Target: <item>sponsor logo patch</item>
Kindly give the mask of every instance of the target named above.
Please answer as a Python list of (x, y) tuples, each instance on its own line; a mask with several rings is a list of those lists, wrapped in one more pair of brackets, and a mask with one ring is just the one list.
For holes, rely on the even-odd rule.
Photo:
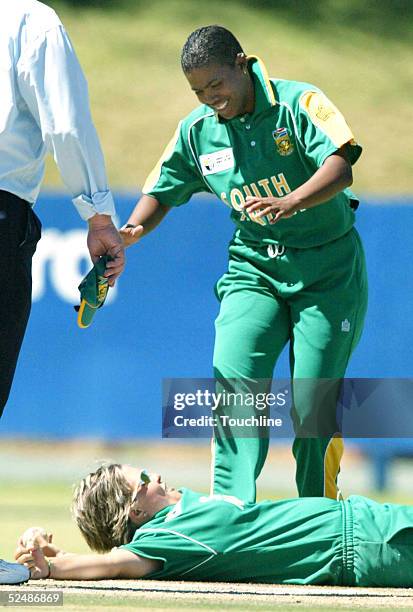
[(217, 173), (223, 171), (233, 168), (235, 164), (234, 159), (233, 149), (230, 147), (213, 153), (201, 155), (199, 159), (201, 166), (202, 172), (204, 176)]
[(281, 156), (287, 156), (293, 153), (294, 149), (294, 145), (291, 140), (289, 131), (286, 127), (282, 127), (272, 132), (272, 135), (276, 145), (277, 151)]

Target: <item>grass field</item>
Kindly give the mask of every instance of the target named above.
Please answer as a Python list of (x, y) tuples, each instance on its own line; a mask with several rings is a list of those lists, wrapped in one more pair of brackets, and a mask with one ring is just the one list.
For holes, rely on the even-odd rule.
[[(44, 526), (48, 532), (54, 534), (54, 540), (58, 546), (65, 550), (76, 553), (87, 553), (88, 549), (71, 517), (70, 510), (72, 487), (71, 483), (55, 480), (44, 481), (35, 479), (16, 482), (5, 480), (0, 480), (0, 526), (1, 555), (8, 558), (12, 557), (18, 536), (30, 526)], [(377, 500), (384, 500), (396, 503), (408, 503), (412, 501), (408, 494), (392, 493), (380, 494), (371, 491), (370, 496)], [(294, 491), (283, 492), (274, 487), (273, 490), (261, 490), (260, 499), (278, 499), (284, 497), (295, 497)], [(208, 491), (205, 486), (196, 487), (192, 485), (196, 490)]]
[[(192, 488), (207, 492), (209, 480), (209, 445), (172, 444), (167, 440), (160, 443), (139, 441), (115, 445), (96, 441), (84, 442), (76, 441), (61, 443), (2, 440), (0, 444), (0, 463), (2, 467), (0, 479), (0, 530), (1, 556), (11, 559), (18, 535), (30, 526), (42, 526), (52, 533), (58, 546), (71, 552), (84, 553), (88, 550), (71, 518), (69, 510), (73, 485), (102, 459), (130, 463), (156, 469), (163, 475), (169, 484), (184, 484)], [(156, 611), (167, 610), (240, 610), (247, 611), (276, 609), (281, 612), (293, 610), (310, 611), (338, 609), (344, 611), (359, 608), (370, 610), (402, 608), (413, 610), (413, 595), (410, 590), (360, 589), (259, 585), (249, 585), (142, 581), (55, 582), (42, 580), (16, 589), (64, 590), (64, 610), (128, 610), (147, 609)], [(409, 484), (412, 463), (406, 461), (393, 466), (391, 474), (392, 490), (380, 495), (371, 490), (371, 475), (368, 460), (349, 447), (342, 465), (341, 485), (345, 494), (364, 493), (378, 499), (402, 503), (413, 502)], [(259, 484), (259, 498), (295, 497), (294, 480), (294, 467), (289, 446), (275, 446), (270, 449), (269, 457)]]
[[(228, 0), (224, 3), (217, 0), (202, 3), (197, 0), (153, 0), (149, 4), (139, 0), (98, 1), (76, 0), (49, 1), (59, 12), (73, 40), (89, 82), (93, 111), (104, 149), (112, 186), (138, 189), (173, 133), (178, 120), (197, 104), (180, 70), (179, 53), (186, 36), (195, 28), (210, 23), (219, 23), (234, 31), (248, 53), (257, 54), (264, 59), (271, 75), (314, 83), (323, 89), (345, 114), (359, 141), (366, 147), (355, 173), (355, 189), (360, 192), (396, 194), (411, 194), (413, 187), (413, 144), (410, 131), (413, 34), (413, 3), (402, 0), (363, 2), (352, 0), (331, 0), (283, 2)], [(62, 184), (52, 162), (48, 168), (46, 185), (53, 186)]]
[[(34, 582), (9, 589), (14, 594), (23, 597), (29, 593), (33, 595), (46, 594), (57, 591), (62, 593), (64, 609), (79, 610), (97, 610), (103, 607), (106, 610), (137, 610), (146, 609), (158, 611), (169, 610), (240, 610), (249, 612), (275, 609), (282, 612), (297, 610), (327, 611), (333, 609), (344, 611), (359, 609), (368, 610), (413, 609), (412, 589), (373, 589), (349, 587), (314, 587), (291, 585), (262, 585), (256, 584), (175, 582), (142, 580), (128, 581), (121, 580), (111, 581), (77, 582), (73, 581), (56, 582), (51, 580)], [(0, 601), (7, 596), (5, 587), (0, 587)]]
[(140, 580), (58, 581), (45, 580), (31, 582), (25, 585), (10, 588), (0, 587), (0, 604), (7, 595), (4, 591), (10, 591), (17, 596), (51, 594), (50, 591), (62, 593), (64, 609), (79, 610), (97, 610), (101, 608), (108, 610), (137, 610), (146, 609), (158, 611), (169, 610), (240, 610), (249, 612), (276, 609), (281, 612), (296, 610), (327, 611), (333, 609), (344, 611), (359, 609), (368, 610), (413, 609), (413, 596), (412, 589), (398, 589), (280, 585), (238, 583), (223, 583)]
[[(173, 443), (169, 440), (112, 444), (97, 441), (39, 442), (2, 440), (0, 444), (0, 500), (0, 530), (1, 556), (12, 558), (17, 538), (27, 527), (39, 525), (54, 534), (54, 540), (58, 546), (71, 552), (87, 552), (87, 547), (71, 518), (70, 507), (73, 485), (89, 472), (94, 470), (102, 460), (131, 464), (158, 471), (170, 486), (184, 486), (207, 493), (209, 489), (209, 444), (196, 445)], [(367, 459), (349, 446), (344, 455), (340, 478), (340, 485), (345, 496), (353, 494), (365, 494), (377, 500), (408, 504), (413, 502), (410, 480), (412, 463), (408, 460), (393, 464), (390, 469), (389, 479), (393, 489), (380, 493), (374, 490), (370, 464)], [(295, 466), (289, 445), (273, 445), (258, 484), (258, 499), (277, 499), (296, 496), (294, 477)]]
[[(12, 588), (12, 592), (22, 593), (26, 590), (38, 591), (63, 590), (63, 610), (96, 610), (103, 609), (108, 612), (135, 610), (150, 610), (156, 612), (162, 612), (170, 610), (183, 610), (187, 612), (194, 612), (198, 610), (227, 610), (231, 611), (240, 610), (247, 612), (275, 610), (279, 612), (303, 611), (326, 612), (334, 608), (342, 612), (358, 609), (375, 611), (380, 610), (413, 609), (413, 599), (408, 591), (398, 592), (393, 591), (376, 597), (372, 594), (351, 592), (342, 593), (337, 589), (334, 597), (329, 594), (321, 595), (299, 588), (294, 592), (290, 589), (285, 589), (285, 593), (280, 591), (264, 594), (258, 587), (254, 593), (243, 592), (243, 585), (230, 585), (235, 589), (230, 597), (210, 592), (208, 596), (196, 592), (186, 599), (173, 590), (173, 584), (169, 583), (170, 590), (161, 597), (152, 594), (149, 586), (136, 593), (131, 590), (130, 585), (124, 584), (124, 589), (117, 587), (112, 591), (110, 585), (106, 588), (96, 585), (99, 589), (87, 588), (94, 593), (87, 594), (73, 593), (76, 588), (44, 582), (40, 584)], [(62, 610), (62, 607), (49, 606), (47, 610)], [(5, 589), (0, 586), (0, 598)], [(218, 585), (211, 585), (213, 589)]]

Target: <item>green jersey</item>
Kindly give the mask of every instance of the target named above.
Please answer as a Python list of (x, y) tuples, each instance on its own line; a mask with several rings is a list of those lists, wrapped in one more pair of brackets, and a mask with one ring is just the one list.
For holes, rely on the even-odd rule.
[(322, 205), (299, 212), (289, 219), (283, 219), (273, 225), (269, 224), (271, 214), (263, 219), (248, 214), (241, 208), (247, 196), (268, 196), (283, 197), (307, 181), (331, 154), (345, 145), (349, 161), (354, 164), (361, 153), (361, 147), (355, 143), (352, 133), (343, 116), (319, 89), (307, 83), (268, 78), (264, 65), (258, 58), (250, 56), (249, 67), (255, 90), (255, 105), (253, 113), (227, 120), (221, 118), (206, 105), (202, 105), (181, 121), (173, 138), (166, 148), (157, 165), (146, 180), (143, 192), (154, 197), (163, 205), (178, 206), (187, 202), (194, 193), (211, 191), (231, 209), (231, 217), (237, 227), (235, 236), (243, 243), (251, 246), (264, 243), (300, 248), (318, 246), (336, 239), (347, 233), (354, 223), (354, 210), (358, 203), (356, 197), (347, 188)]
[(375, 586), (413, 586), (413, 507), (377, 503), (356, 495), (341, 503), (328, 498), (305, 498), (255, 503), (246, 503), (233, 496), (220, 495), (206, 496), (183, 488), (180, 502), (162, 510), (135, 532), (133, 540), (122, 547), (140, 556), (162, 561), (161, 569), (144, 577), (151, 579), (165, 578), (170, 579), (252, 582), (280, 584), (313, 584)]
[[(136, 531), (132, 542), (124, 547), (136, 554), (163, 561), (162, 569), (146, 577), (153, 579), (158, 578), (221, 581), (226, 580), (277, 583), (322, 584), (339, 584), (342, 570), (342, 513), (338, 503), (329, 499), (308, 498), (297, 507), (297, 500), (285, 500), (277, 502), (245, 503), (235, 497), (223, 495), (207, 496), (182, 488), (182, 499), (174, 506), (162, 510), (152, 520)], [(325, 515), (322, 529), (320, 518)]]

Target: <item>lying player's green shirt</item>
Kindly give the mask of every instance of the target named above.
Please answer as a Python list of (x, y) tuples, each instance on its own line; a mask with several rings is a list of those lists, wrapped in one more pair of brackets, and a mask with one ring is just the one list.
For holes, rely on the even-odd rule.
[(310, 84), (279, 79), (269, 79), (263, 64), (258, 58), (251, 56), (248, 61), (255, 88), (255, 108), (253, 113), (227, 120), (220, 118), (206, 105), (200, 106), (181, 122), (173, 138), (144, 185), (143, 193), (156, 197), (163, 205), (176, 206), (186, 203), (194, 193), (207, 191), (215, 193), (232, 211), (231, 216), (237, 227), (237, 237), (246, 244), (278, 243), (291, 247), (303, 248), (325, 244), (347, 233), (354, 223), (354, 210), (359, 202), (349, 189), (339, 193), (324, 204), (298, 213), (271, 226), (266, 219), (250, 218), (241, 208), (246, 196), (253, 195), (282, 197), (307, 181), (331, 154), (344, 145), (350, 162), (355, 164), (361, 153), (361, 147), (355, 143), (352, 133), (338, 109), (317, 88)]
[(233, 496), (206, 496), (182, 488), (182, 498), (177, 504), (164, 509), (135, 532), (133, 541), (123, 547), (138, 555), (161, 560), (163, 568), (145, 577), (194, 580), (259, 582), (278, 584), (315, 584), (377, 586), (413, 586), (413, 507), (380, 504), (355, 495), (342, 503), (328, 498), (306, 498), (256, 503), (245, 503)]

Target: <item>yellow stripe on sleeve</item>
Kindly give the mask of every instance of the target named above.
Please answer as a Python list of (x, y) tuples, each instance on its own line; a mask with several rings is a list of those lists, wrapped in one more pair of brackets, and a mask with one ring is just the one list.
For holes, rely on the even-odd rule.
[(161, 175), (162, 166), (165, 161), (170, 158), (174, 150), (178, 140), (180, 133), (181, 126), (182, 122), (179, 122), (178, 126), (172, 138), (167, 145), (159, 160), (146, 179), (142, 191), (143, 193), (147, 193), (152, 191), (155, 187), (158, 182)]
[(327, 135), (336, 147), (339, 148), (348, 142), (355, 144), (353, 133), (340, 112), (330, 100), (323, 94), (319, 92), (307, 91), (300, 97), (300, 106), (306, 111), (314, 125)]

